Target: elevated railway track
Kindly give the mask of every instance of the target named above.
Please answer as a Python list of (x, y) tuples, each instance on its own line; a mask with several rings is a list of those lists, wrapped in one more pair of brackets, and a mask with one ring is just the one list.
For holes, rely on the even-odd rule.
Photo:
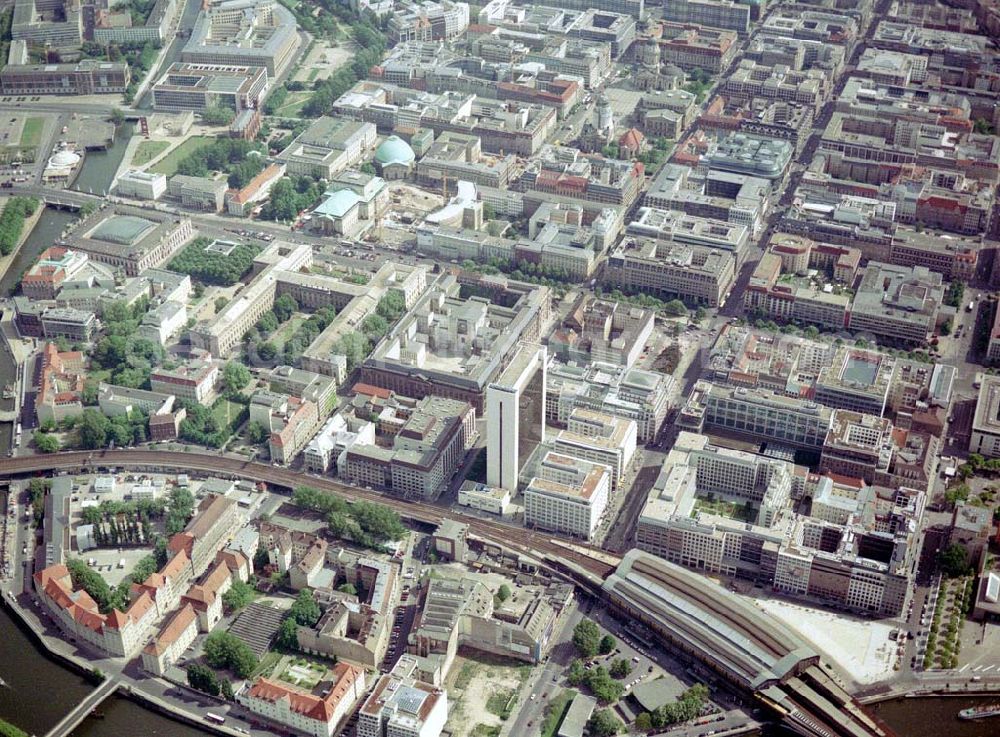
[(427, 502), (406, 500), (366, 488), (359, 488), (329, 478), (250, 461), (204, 453), (137, 449), (133, 450), (80, 451), (0, 459), (0, 478), (56, 472), (97, 472), (108, 469), (178, 473), (200, 473), (259, 482), (287, 491), (306, 485), (351, 501), (369, 501), (386, 505), (408, 521), (434, 526), (447, 519), (467, 524), (471, 535), (503, 550), (526, 556), (553, 570), (622, 613), (652, 627), (664, 643), (689, 655), (756, 697), (796, 733), (805, 737), (897, 737), (890, 729), (876, 720), (832, 678), (832, 671), (794, 633), (721, 588), (713, 588), (699, 575), (645, 555), (637, 561), (633, 550), (623, 559), (581, 543), (557, 539), (545, 534), (461, 513)]

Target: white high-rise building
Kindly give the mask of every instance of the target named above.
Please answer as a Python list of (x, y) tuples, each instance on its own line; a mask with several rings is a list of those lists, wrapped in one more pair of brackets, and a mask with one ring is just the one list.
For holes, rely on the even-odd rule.
[(538, 406), (532, 414), (538, 417), (538, 442), (544, 442), (545, 389), (547, 352), (544, 346), (524, 343), (519, 349), (510, 363), (497, 380), (488, 385), (486, 393), (487, 445), (487, 485), (516, 492), (520, 468), (520, 441), (522, 422), (531, 420), (521, 416), (521, 404), (524, 391), (540, 369), (541, 373), (541, 395)]
[(567, 534), (589, 541), (602, 520), (607, 507), (611, 485), (611, 471), (606, 465), (581, 460), (550, 451), (540, 463), (537, 476), (533, 478), (524, 491), (525, 526)]

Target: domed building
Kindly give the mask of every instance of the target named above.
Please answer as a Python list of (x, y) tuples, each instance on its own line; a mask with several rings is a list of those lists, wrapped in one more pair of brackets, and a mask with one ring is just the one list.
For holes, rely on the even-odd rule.
[(405, 179), (412, 172), (416, 157), (414, 152), (408, 143), (394, 134), (381, 143), (376, 150), (374, 159), (376, 167), (383, 179), (388, 180)]

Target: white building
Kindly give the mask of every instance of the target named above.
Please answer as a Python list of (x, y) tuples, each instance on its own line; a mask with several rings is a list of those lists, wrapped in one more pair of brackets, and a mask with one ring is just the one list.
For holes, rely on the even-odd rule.
[(494, 515), (503, 516), (506, 512), (511, 500), (510, 491), (499, 487), (493, 487), (470, 481), (465, 481), (459, 489), (457, 502), (460, 506), (464, 506)]
[(416, 660), (411, 656), (404, 656), (389, 674), (383, 675), (359, 711), (356, 733), (358, 737), (438, 737), (447, 721), (447, 694), (445, 690), (413, 679), (412, 673), (416, 670)]
[(617, 490), (635, 453), (637, 441), (637, 429), (635, 421), (591, 410), (575, 408), (569, 418), (567, 430), (560, 431), (554, 440), (554, 450), (563, 455), (608, 466), (612, 471), (611, 484), (612, 491)]
[(549, 451), (541, 462), (538, 475), (532, 479), (524, 491), (525, 526), (567, 534), (589, 541), (600, 523), (607, 507), (611, 484), (611, 471), (606, 465), (592, 463)]
[(158, 636), (143, 649), (141, 656), (143, 669), (158, 676), (164, 676), (170, 666), (176, 662), (196, 637), (198, 632), (198, 618), (192, 606), (187, 604), (173, 615), (161, 630)]
[(314, 737), (330, 737), (365, 692), (365, 674), (363, 669), (341, 661), (329, 671), (329, 680), (324, 682), (324, 689), (320, 695), (284, 683), (259, 677), (251, 686), (246, 686), (237, 693), (236, 698), (239, 703), (253, 713), (277, 724)]
[(120, 176), (117, 181), (117, 192), (118, 196), (147, 200), (155, 200), (162, 196), (167, 190), (167, 180), (165, 175), (135, 170), (129, 170)]
[[(545, 407), (545, 390), (546, 350), (544, 346), (525, 344), (520, 347), (511, 362), (495, 382), (489, 384), (486, 390), (487, 446), (487, 482), (489, 486), (503, 488), (513, 492), (517, 489), (519, 473), (519, 439), (521, 431), (520, 400), (522, 393), (535, 375), (541, 369), (541, 408)], [(544, 441), (544, 413), (540, 418), (540, 441)]]

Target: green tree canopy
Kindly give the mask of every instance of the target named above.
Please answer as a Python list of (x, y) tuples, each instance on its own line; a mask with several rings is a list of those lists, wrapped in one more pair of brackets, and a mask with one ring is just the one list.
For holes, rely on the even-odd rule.
[(248, 678), (258, 665), (258, 660), (247, 644), (238, 637), (226, 631), (218, 630), (209, 634), (204, 643), (204, 654), (206, 662), (211, 666), (217, 668), (227, 668), (241, 678)]
[(623, 726), (621, 721), (607, 708), (596, 710), (591, 717), (588, 723), (589, 733), (594, 737), (610, 737), (621, 731)]
[(298, 624), (311, 627), (320, 619), (322, 613), (320, 608), (314, 597), (313, 592), (309, 589), (303, 589), (298, 595), (290, 610), (289, 614)]
[(579, 654), (585, 658), (591, 658), (599, 652), (601, 638), (601, 634), (597, 625), (592, 621), (588, 619), (584, 619), (575, 626), (572, 638), (572, 641)]

